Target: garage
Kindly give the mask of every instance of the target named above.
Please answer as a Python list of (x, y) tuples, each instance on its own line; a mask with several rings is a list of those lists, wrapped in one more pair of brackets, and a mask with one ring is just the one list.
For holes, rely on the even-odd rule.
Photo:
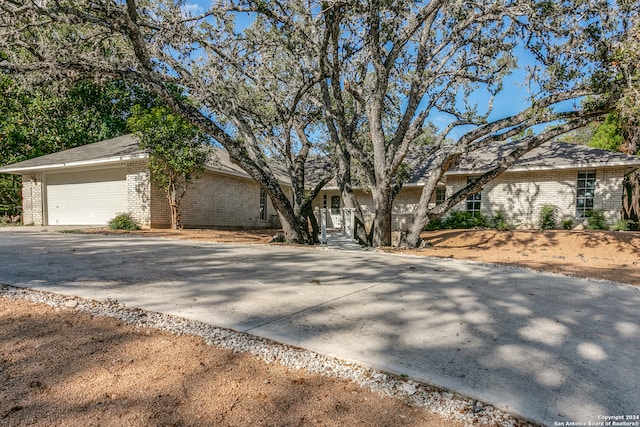
[(47, 174), (45, 181), (47, 225), (104, 225), (118, 213), (127, 211), (126, 168), (110, 168), (108, 169), (96, 169), (88, 171)]

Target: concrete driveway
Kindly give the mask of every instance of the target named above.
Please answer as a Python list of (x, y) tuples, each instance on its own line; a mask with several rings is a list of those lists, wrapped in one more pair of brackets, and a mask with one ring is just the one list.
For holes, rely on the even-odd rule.
[(0, 233), (0, 282), (101, 300), (113, 297), (124, 304), (191, 318), (336, 356), (439, 385), (544, 424), (571, 421), (585, 423), (603, 421), (599, 417), (640, 414), (640, 288), (451, 260), (406, 257), (364, 252), (268, 246), (248, 246), (109, 235), (79, 235), (3, 229)]

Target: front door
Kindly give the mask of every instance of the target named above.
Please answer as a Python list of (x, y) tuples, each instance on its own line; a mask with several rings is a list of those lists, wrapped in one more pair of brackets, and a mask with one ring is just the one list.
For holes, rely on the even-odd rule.
[(340, 203), (340, 195), (331, 196), (330, 211), (330, 224), (328, 224), (328, 227), (335, 228), (340, 228), (342, 227)]

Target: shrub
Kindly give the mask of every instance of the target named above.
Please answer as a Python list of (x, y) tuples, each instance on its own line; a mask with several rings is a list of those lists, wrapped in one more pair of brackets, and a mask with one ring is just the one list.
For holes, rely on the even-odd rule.
[(424, 227), (424, 231), (430, 231), (441, 230), (445, 228), (444, 224), (441, 218), (435, 218), (437, 219), (430, 220), (428, 224)]
[(17, 215), (0, 215), (0, 225), (21, 225), (21, 216)]
[(604, 212), (600, 210), (592, 210), (587, 213), (588, 221), (588, 229), (593, 230), (606, 230), (609, 228), (604, 215)]
[(509, 230), (513, 228), (507, 221), (505, 211), (500, 210), (495, 212), (490, 222), (492, 227), (497, 229), (503, 231)]
[(543, 205), (540, 210), (539, 219), (539, 228), (542, 230), (547, 230), (557, 228), (557, 220), (556, 207), (552, 205)]
[(574, 225), (574, 223), (572, 219), (566, 219), (562, 221), (562, 229), (566, 230), (570, 230), (573, 229)]
[(612, 228), (612, 230), (617, 231), (629, 231), (631, 226), (631, 221), (625, 220), (620, 220), (614, 224)]
[(118, 213), (114, 218), (109, 221), (108, 225), (110, 229), (117, 230), (139, 230), (140, 228), (139, 224), (135, 221), (130, 213)]
[(475, 214), (471, 212), (461, 211), (452, 211), (449, 215), (444, 221), (444, 228), (451, 229), (461, 229), (478, 228), (482, 228), (487, 226), (487, 222), (486, 218), (481, 214)]

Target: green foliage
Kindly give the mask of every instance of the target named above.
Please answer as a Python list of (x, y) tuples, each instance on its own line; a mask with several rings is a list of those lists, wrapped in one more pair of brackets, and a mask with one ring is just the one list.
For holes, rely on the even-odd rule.
[(506, 218), (506, 214), (502, 211), (498, 211), (489, 219), (480, 214), (474, 214), (470, 212), (460, 211), (452, 211), (445, 219), (437, 218), (430, 221), (424, 228), (425, 231), (432, 231), (446, 229), (459, 229), (482, 228), (494, 228), (503, 231), (512, 230), (513, 226), (509, 224)]
[(108, 228), (115, 230), (139, 230), (140, 228), (139, 224), (135, 221), (130, 213), (118, 213), (115, 217), (108, 222)]
[(20, 218), (15, 216), (5, 215), (0, 215), (0, 226), (15, 225), (21, 225)]
[(153, 107), (149, 111), (137, 105), (133, 107), (132, 114), (128, 121), (129, 128), (135, 132), (140, 142), (140, 147), (151, 151), (151, 167), (154, 178), (158, 184), (166, 190), (171, 184), (172, 179), (182, 175), (187, 181), (202, 174), (210, 152), (205, 145), (208, 141), (207, 136), (165, 107)]
[(481, 214), (463, 211), (453, 211), (445, 220), (445, 228), (455, 229), (483, 228), (487, 227), (487, 220), (485, 216)]
[(157, 106), (150, 109), (145, 109), (139, 106), (133, 106), (132, 114), (128, 121), (129, 128), (135, 132), (141, 148), (149, 151), (151, 155), (149, 164), (152, 178), (166, 193), (171, 211), (172, 228), (179, 228), (179, 210), (180, 202), (186, 191), (192, 179), (196, 179), (202, 174), (211, 154), (210, 146), (207, 145), (208, 137), (198, 129), (170, 111), (167, 107)]
[(443, 220), (439, 219), (435, 219), (429, 222), (425, 228), (425, 230), (430, 231), (442, 229), (459, 229), (482, 228), (486, 228), (490, 223), (484, 215), (465, 211), (453, 211)]
[(441, 218), (436, 218), (432, 220), (431, 220), (427, 223), (423, 229), (425, 231), (432, 231), (444, 229), (444, 224)]
[(629, 231), (631, 226), (631, 221), (622, 219), (618, 221), (612, 226), (612, 231)]
[(619, 115), (615, 113), (611, 113), (606, 117), (604, 122), (598, 126), (592, 138), (588, 143), (589, 146), (612, 151), (619, 151), (623, 143), (622, 129)]
[(566, 219), (562, 221), (561, 225), (562, 229), (566, 230), (570, 230), (573, 229), (574, 225), (574, 221), (571, 219)]
[(604, 215), (604, 212), (600, 210), (592, 210), (587, 213), (588, 221), (588, 226), (587, 224), (588, 229), (593, 230), (608, 230), (609, 228)]
[(552, 205), (543, 205), (540, 209), (538, 226), (542, 230), (546, 230), (553, 229), (557, 228), (557, 218), (556, 207)]
[(491, 227), (503, 231), (511, 230), (513, 227), (507, 222), (505, 211), (499, 210), (494, 213), (490, 221)]
[(13, 175), (6, 175), (0, 174), (0, 217), (11, 217), (20, 215), (22, 206), (21, 205), (21, 180), (19, 176)]
[[(146, 105), (153, 103), (153, 99), (140, 90), (118, 81), (102, 84), (87, 82), (80, 82), (63, 92), (49, 86), (35, 89), (26, 89), (6, 75), (0, 75), (0, 165), (5, 165), (118, 136), (126, 133), (126, 120), (132, 105), (136, 103)], [(21, 208), (20, 177), (0, 174), (0, 215), (18, 215)]]

